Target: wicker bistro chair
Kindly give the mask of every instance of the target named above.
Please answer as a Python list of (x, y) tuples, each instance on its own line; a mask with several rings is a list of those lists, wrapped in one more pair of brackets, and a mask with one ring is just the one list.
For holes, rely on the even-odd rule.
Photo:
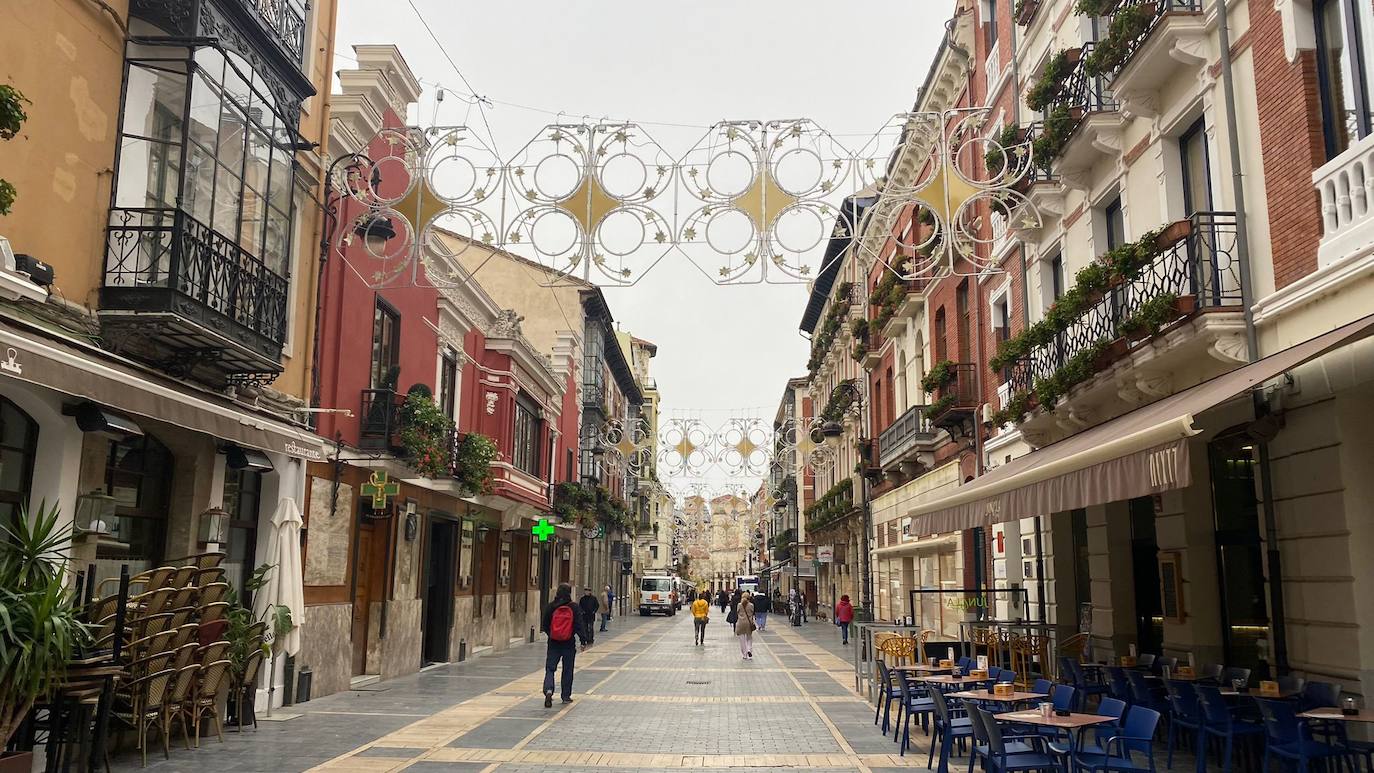
[(128, 651), (131, 658), (142, 658), (166, 652), (170, 652), (174, 649), (172, 645), (177, 633), (176, 631), (165, 630), (153, 635), (134, 640), (129, 644)]
[[(174, 570), (170, 565), (142, 571), (129, 577), (129, 590), (130, 596), (155, 590), (164, 586)], [(117, 593), (119, 582), (119, 577), (112, 577), (102, 580), (97, 586), (97, 595), (103, 596)]]
[(189, 584), (176, 588), (171, 600), (168, 605), (170, 609), (193, 608), (199, 605), (199, 591), (200, 589), (188, 583)]
[(225, 570), (221, 567), (208, 567), (198, 569), (192, 580), (192, 584), (203, 589), (209, 585), (224, 582)]
[(173, 648), (178, 649), (187, 644), (195, 644), (198, 637), (199, 627), (199, 623), (187, 623), (175, 629), (172, 645)]
[(229, 642), (221, 640), (199, 648), (196, 659), (201, 665), (205, 667), (224, 658), (225, 657), (229, 646)]
[[(251, 691), (255, 691), (257, 687), (258, 672), (262, 663), (264, 656), (262, 649), (258, 648), (249, 655), (245, 663), (243, 673), (235, 682), (231, 697), (235, 702), (235, 709), (236, 731), (241, 733), (245, 723), (244, 704), (252, 705)], [(251, 721), (256, 732), (257, 728), (255, 712)]]
[(144, 639), (174, 628), (173, 621), (174, 615), (169, 612), (151, 614), (137, 617), (129, 621), (129, 628), (132, 638), (136, 640)]
[(1011, 646), (1011, 669), (1021, 676), (1017, 684), (1023, 687), (1029, 684), (1032, 672), (1032, 665), (1037, 661), (1042, 664), (1042, 670), (1048, 658), (1048, 640), (1043, 636), (1032, 634), (1024, 636), (1013, 634)]
[[(168, 687), (175, 673), (172, 669), (166, 668), (132, 680), (119, 692), (113, 712), (114, 717), (135, 731), (138, 739), (137, 747), (142, 753), (142, 764), (147, 767), (147, 732), (149, 728), (161, 728), (164, 711), (164, 702), (168, 692)], [(167, 737), (164, 732), (162, 739), (165, 758), (170, 758)]]
[(181, 645), (175, 650), (171, 661), (172, 667), (178, 671), (188, 665), (199, 662), (197, 655), (200, 648), (198, 644), (193, 641)]
[(137, 610), (138, 616), (144, 617), (157, 614), (166, 611), (174, 593), (174, 588), (161, 587), (130, 597), (130, 604)]
[(917, 645), (916, 639), (908, 637), (894, 637), (884, 640), (879, 650), (893, 665), (904, 665), (912, 661), (915, 657)]
[[(222, 582), (211, 582), (199, 586), (200, 590), (198, 602), (201, 607), (210, 604), (225, 601), (229, 591), (229, 587), (228, 583)], [(215, 571), (223, 572), (223, 570), (216, 569)]]
[(213, 603), (203, 604), (200, 609), (200, 615), (199, 622), (203, 624), (219, 620), (225, 617), (229, 606), (227, 602), (219, 601)]
[(179, 558), (172, 560), (176, 566), (192, 565), (198, 569), (206, 569), (219, 567), (227, 555), (221, 551), (211, 552), (196, 554)]
[(172, 720), (176, 720), (180, 723), (183, 736), (183, 742), (186, 749), (190, 750), (190, 728), (188, 722), (187, 706), (195, 687), (200, 670), (199, 664), (190, 663), (175, 670), (175, 676), (170, 682), (161, 717), (161, 728), (164, 739), (170, 739)]
[(167, 585), (177, 590), (190, 586), (199, 569), (195, 564), (188, 564), (176, 568), (170, 577)]
[(192, 723), (195, 747), (199, 748), (200, 726), (203, 719), (207, 715), (213, 718), (218, 739), (223, 742), (222, 722), (217, 705), (220, 694), (228, 687), (230, 660), (222, 659), (203, 667), (197, 684), (194, 689), (188, 702), (188, 715)]

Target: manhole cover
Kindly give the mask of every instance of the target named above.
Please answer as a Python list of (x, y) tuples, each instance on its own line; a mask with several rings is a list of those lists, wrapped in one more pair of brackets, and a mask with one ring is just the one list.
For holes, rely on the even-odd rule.
[(691, 685), (708, 685), (711, 683), (710, 680), (687, 680), (686, 684)]

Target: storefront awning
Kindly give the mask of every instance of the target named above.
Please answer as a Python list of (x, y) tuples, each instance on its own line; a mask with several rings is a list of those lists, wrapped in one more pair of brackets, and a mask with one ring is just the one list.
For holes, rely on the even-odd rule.
[(1193, 417), (1324, 353), (1374, 333), (1374, 314), (1168, 397), (1009, 462), (942, 497), (913, 508), (912, 535), (951, 532), (1036, 515), (1043, 515), (1143, 496), (1188, 486), (1191, 482), (1187, 438), (1194, 434)]
[(94, 347), (87, 347), (12, 327), (0, 327), (0, 376), (27, 382), (99, 404), (115, 410), (180, 426), (244, 446), (312, 460), (323, 460), (327, 456), (322, 439), (312, 433), (252, 412), (216, 394), (143, 372), (115, 356)]

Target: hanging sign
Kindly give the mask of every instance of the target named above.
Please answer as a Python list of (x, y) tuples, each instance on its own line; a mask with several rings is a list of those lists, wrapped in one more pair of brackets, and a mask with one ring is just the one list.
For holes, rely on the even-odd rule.
[(371, 498), (371, 502), (373, 510), (381, 510), (386, 508), (389, 499), (399, 494), (399, 483), (388, 480), (388, 474), (381, 470), (374, 470), (368, 481), (361, 486), (360, 490), (362, 494)]

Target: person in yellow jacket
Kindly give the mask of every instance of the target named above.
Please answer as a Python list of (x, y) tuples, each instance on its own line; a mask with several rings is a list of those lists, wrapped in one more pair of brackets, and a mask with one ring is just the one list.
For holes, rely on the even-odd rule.
[(703, 594), (691, 603), (691, 610), (694, 620), (694, 646), (703, 645), (706, 626), (709, 621), (709, 616), (710, 604)]

